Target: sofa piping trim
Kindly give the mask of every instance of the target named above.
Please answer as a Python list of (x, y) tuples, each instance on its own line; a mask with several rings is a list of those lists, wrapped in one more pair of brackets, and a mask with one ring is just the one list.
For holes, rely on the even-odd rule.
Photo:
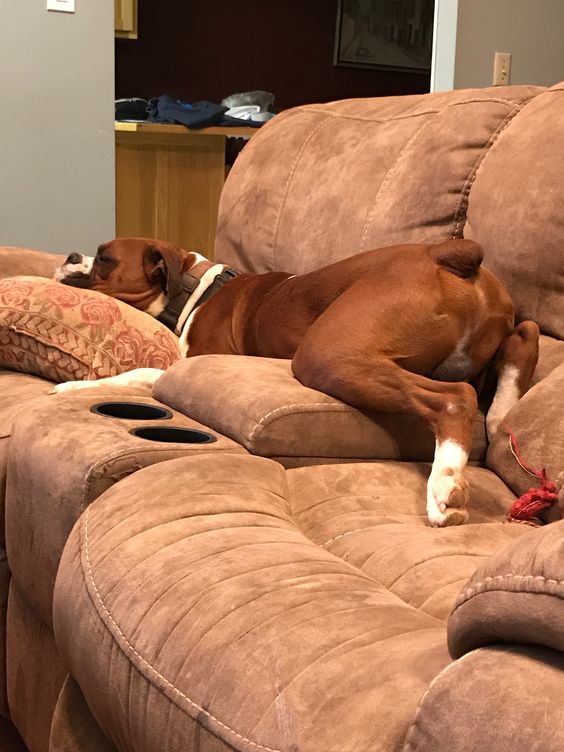
[[(455, 605), (455, 609), (475, 596), (485, 592), (499, 590), (506, 592), (553, 595), (557, 597), (564, 598), (564, 593), (549, 592), (543, 588), (543, 585), (554, 586), (559, 587), (564, 585), (564, 580), (559, 580), (546, 577), (542, 575), (522, 575), (511, 573), (487, 577), (474, 585), (464, 590), (459, 596)], [(530, 589), (524, 590), (518, 589), (518, 585), (524, 582), (529, 582), (533, 587)], [(504, 588), (503, 584), (514, 585), (514, 587)]]
[[(268, 424), (273, 422), (280, 417), (290, 414), (290, 411), (299, 408), (303, 409), (304, 412), (357, 412), (356, 409), (340, 402), (334, 403), (296, 403), (277, 407), (260, 418), (253, 427), (248, 436), (247, 441), (251, 444), (256, 437), (257, 433), (265, 428)], [(320, 407), (328, 409), (322, 410), (315, 410)], [(279, 413), (284, 413), (281, 415), (276, 415)]]
[[(220, 728), (252, 746), (265, 752), (283, 752), (281, 750), (263, 745), (244, 736), (220, 720), (191, 699), (164, 676), (145, 658), (140, 654), (127, 638), (107, 608), (100, 594), (94, 579), (89, 554), (88, 526), (89, 508), (82, 515), (81, 527), (84, 532), (84, 550), (86, 562), (87, 587), (90, 583), (89, 590), (93, 591), (95, 601), (107, 618), (102, 620), (114, 638), (118, 637), (122, 640), (115, 640), (124, 653), (126, 647), (140, 661), (141, 665), (147, 669), (149, 673), (161, 680), (169, 690), (187, 702), (200, 716), (204, 716), (217, 724)], [(151, 677), (144, 675), (138, 665), (134, 667), (151, 682)], [(196, 718), (192, 719), (198, 722)]]
[(370, 117), (350, 114), (321, 109), (314, 106), (303, 106), (299, 108), (302, 112), (320, 114), (336, 119), (343, 119), (361, 121), (375, 123), (383, 123), (436, 114), (452, 107), (456, 107), (479, 103), (488, 104), (492, 103), (497, 104), (504, 104), (513, 107), (521, 107), (525, 105), (533, 99), (544, 94), (549, 90), (533, 93), (528, 97), (516, 102), (512, 100), (499, 97), (486, 98), (482, 97), (471, 98), (451, 103), (443, 107), (425, 110), (420, 112), (410, 112), (406, 114), (387, 117)]
[[(111, 475), (107, 474), (107, 466), (117, 460), (125, 459), (132, 454), (139, 457), (156, 454), (156, 455), (177, 452), (182, 453), (177, 457), (170, 457), (169, 459), (177, 459), (187, 456), (194, 456), (194, 454), (206, 454), (210, 451), (203, 450), (200, 445), (194, 445), (194, 450), (190, 451), (186, 446), (173, 447), (169, 445), (163, 448), (151, 447), (146, 449), (134, 448), (122, 449), (100, 458), (90, 466), (85, 474), (82, 490), (80, 512), (82, 513), (95, 499), (91, 498), (90, 490), (93, 483), (102, 478), (113, 479)], [(133, 474), (139, 470), (157, 463), (161, 460), (146, 465), (136, 463), (131, 466), (131, 471), (124, 475), (120, 475), (120, 480)], [(236, 452), (238, 448), (229, 446), (221, 448), (214, 445), (213, 452)], [(190, 454), (184, 454), (189, 450)]]

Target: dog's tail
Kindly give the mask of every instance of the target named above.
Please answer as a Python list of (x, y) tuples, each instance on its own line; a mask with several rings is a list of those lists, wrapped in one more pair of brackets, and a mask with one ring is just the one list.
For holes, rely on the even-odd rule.
[(468, 279), (473, 277), (477, 274), (483, 259), (483, 250), (481, 246), (473, 241), (462, 239), (452, 239), (430, 247), (431, 256), (435, 262), (453, 274), (461, 278)]

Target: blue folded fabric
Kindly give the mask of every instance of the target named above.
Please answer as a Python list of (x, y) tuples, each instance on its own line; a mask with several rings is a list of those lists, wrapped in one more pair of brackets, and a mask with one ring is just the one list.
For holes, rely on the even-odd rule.
[(206, 101), (190, 103), (164, 95), (149, 100), (149, 118), (154, 121), (162, 123), (177, 123), (185, 125), (191, 128), (201, 128), (216, 124), (221, 120), (228, 108)]
[(190, 103), (164, 95), (150, 99), (148, 111), (149, 115), (148, 119), (152, 122), (182, 124), (190, 128), (204, 128), (212, 125), (231, 126), (246, 126), (259, 127), (263, 123), (257, 122), (242, 121), (241, 119), (225, 116), (228, 108), (208, 101), (201, 101)]

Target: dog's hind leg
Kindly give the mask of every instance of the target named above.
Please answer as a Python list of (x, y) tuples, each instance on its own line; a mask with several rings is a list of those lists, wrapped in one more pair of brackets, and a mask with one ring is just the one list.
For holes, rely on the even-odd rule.
[(461, 525), (467, 518), (468, 486), (463, 474), (471, 448), (473, 422), (477, 412), (477, 397), (474, 388), (465, 382), (448, 383), (434, 380), (406, 371), (391, 360), (382, 357), (372, 358), (365, 352), (348, 353), (335, 351), (338, 345), (330, 352), (316, 349), (309, 337), (305, 337), (291, 363), (297, 379), (307, 386), (326, 393), (363, 411), (400, 412), (412, 412), (418, 414), (433, 430), (436, 442), (435, 454), (427, 488), (427, 515), (432, 526)]
[(491, 441), (508, 412), (526, 392), (530, 386), (532, 378), (538, 359), (538, 351), (539, 329), (536, 323), (529, 321), (524, 321), (517, 326), (501, 345), (496, 356), (493, 366), (497, 374), (497, 386), (494, 398), (487, 414), (486, 425), (489, 440)]
[(102, 386), (119, 386), (133, 388), (145, 388), (151, 392), (153, 386), (156, 381), (165, 371), (153, 368), (139, 368), (110, 377), (102, 378), (97, 380), (75, 381), (64, 382), (56, 385), (53, 390), (53, 393), (60, 393), (80, 390)]

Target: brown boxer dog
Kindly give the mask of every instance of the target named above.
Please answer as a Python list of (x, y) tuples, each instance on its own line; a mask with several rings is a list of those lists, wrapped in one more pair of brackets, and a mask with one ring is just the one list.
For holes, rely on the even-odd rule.
[[(179, 335), (183, 356), (222, 353), (292, 359), (293, 374), (303, 384), (332, 396), (363, 411), (414, 412), (431, 427), (437, 439), (434, 460), (428, 483), (427, 510), (432, 526), (454, 525), (466, 521), (467, 484), (462, 474), (471, 448), (472, 425), (477, 411), (477, 394), (473, 385), (490, 364), (497, 375), (497, 389), (486, 419), (490, 439), (508, 411), (528, 388), (537, 361), (539, 328), (529, 320), (515, 326), (512, 302), (501, 282), (482, 266), (483, 250), (473, 241), (453, 239), (434, 245), (402, 245), (365, 252), (299, 276), (277, 271), (264, 274), (241, 273), (165, 242), (140, 238), (117, 239), (100, 246), (94, 260), (72, 253), (55, 275), (64, 283), (102, 292), (152, 314)], [(133, 386), (150, 385), (162, 374), (156, 369), (139, 369), (110, 378), (111, 383)], [(102, 381), (58, 384), (57, 391), (96, 386)]]

